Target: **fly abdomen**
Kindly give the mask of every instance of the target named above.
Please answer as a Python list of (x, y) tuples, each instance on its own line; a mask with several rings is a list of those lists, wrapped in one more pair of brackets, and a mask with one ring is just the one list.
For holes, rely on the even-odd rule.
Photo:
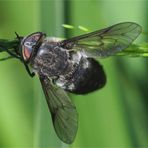
[[(96, 90), (103, 87), (104, 86), (106, 82), (106, 78), (105, 73), (102, 66), (95, 60), (91, 58), (81, 58), (81, 59), (75, 70), (73, 74), (68, 77), (64, 78), (63, 84), (60, 86), (67, 91), (78, 94), (86, 94), (88, 93)], [(58, 79), (57, 83), (59, 81)]]

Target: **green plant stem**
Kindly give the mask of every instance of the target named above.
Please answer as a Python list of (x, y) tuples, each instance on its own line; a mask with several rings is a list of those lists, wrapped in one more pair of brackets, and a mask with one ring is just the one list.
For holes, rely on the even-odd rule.
[(20, 41), (17, 39), (12, 40), (0, 39), (0, 52), (3, 52), (9, 49), (18, 49), (19, 45), (20, 45)]
[(139, 45), (133, 44), (129, 47), (115, 54), (115, 56), (123, 56), (138, 57), (148, 57), (148, 48), (147, 43), (146, 43)]
[[(148, 43), (143, 43), (139, 45), (133, 44), (129, 47), (119, 52), (118, 52), (114, 55), (112, 56), (123, 56), (138, 57), (148, 57)], [(19, 50), (20, 44), (20, 40), (16, 39), (12, 40), (0, 39), (0, 52), (7, 52), (8, 49), (13, 51), (14, 50), (18, 52), (20, 52)]]

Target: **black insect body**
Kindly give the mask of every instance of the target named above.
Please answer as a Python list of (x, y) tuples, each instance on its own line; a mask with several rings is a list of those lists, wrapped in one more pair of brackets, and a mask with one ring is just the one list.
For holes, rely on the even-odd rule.
[[(73, 142), (77, 132), (78, 124), (78, 115), (76, 109), (74, 105), (69, 98), (65, 91), (67, 91), (78, 94), (86, 94), (93, 91), (103, 87), (106, 82), (106, 77), (103, 68), (95, 59), (98, 58), (104, 58), (113, 55), (122, 50), (128, 47), (137, 37), (141, 32), (141, 26), (135, 23), (129, 22), (120, 23), (104, 29), (83, 35), (62, 41), (55, 38), (48, 38), (45, 34), (41, 32), (37, 32), (30, 35), (24, 38), (21, 42), (21, 59), (30, 75), (38, 74), (38, 75), (42, 85), (51, 114), (54, 127), (57, 134), (60, 139), (64, 142), (69, 144)], [(30, 73), (29, 66), (32, 66), (33, 73)]]
[(83, 94), (91, 92), (95, 90), (104, 86), (106, 79), (105, 74), (102, 67), (98, 62), (91, 58), (84, 57), (80, 52), (76, 52), (68, 50), (58, 46), (57, 42), (52, 41), (52, 38), (47, 38), (41, 46), (35, 58), (34, 59), (31, 63), (32, 66), (34, 71), (40, 75), (48, 77), (58, 86), (68, 91), (79, 94)]

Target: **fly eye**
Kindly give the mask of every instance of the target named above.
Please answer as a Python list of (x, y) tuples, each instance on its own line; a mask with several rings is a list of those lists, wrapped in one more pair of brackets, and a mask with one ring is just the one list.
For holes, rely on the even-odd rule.
[[(38, 44), (41, 38), (46, 36), (44, 35), (46, 34), (44, 34), (40, 32), (36, 32), (38, 33), (34, 33), (24, 38), (21, 44), (22, 50), (22, 54), (24, 61), (27, 61), (25, 62), (29, 61), (34, 51), (34, 50)], [(38, 46), (37, 48), (39, 48)]]
[(31, 46), (35, 44), (32, 42), (25, 42), (26, 47), (27, 46)]
[(29, 43), (27, 42), (28, 43), (24, 43), (24, 45), (22, 47), (22, 51), (24, 60), (26, 61), (30, 58), (33, 46)]

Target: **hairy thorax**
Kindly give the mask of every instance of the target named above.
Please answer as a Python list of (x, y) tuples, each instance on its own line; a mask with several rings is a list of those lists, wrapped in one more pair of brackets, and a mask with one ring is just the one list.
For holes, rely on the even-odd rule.
[(68, 50), (64, 49), (63, 48), (58, 46), (56, 42), (51, 42), (47, 41), (49, 42), (44, 42), (40, 47), (36, 56), (31, 65), (32, 65), (34, 71), (40, 74), (47, 76), (51, 78), (55, 78), (60, 76), (63, 75), (68, 75), (72, 72), (75, 65), (76, 64), (75, 61), (71, 60), (73, 54), (71, 54)]

